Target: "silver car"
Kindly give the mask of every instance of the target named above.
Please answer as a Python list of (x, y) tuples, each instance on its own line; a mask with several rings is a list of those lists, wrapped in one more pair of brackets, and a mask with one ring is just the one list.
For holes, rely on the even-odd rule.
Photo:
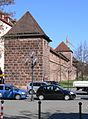
[[(45, 82), (40, 81), (36, 81), (34, 82), (33, 83), (33, 93), (36, 94), (36, 92), (40, 86), (43, 86), (48, 84)], [(32, 94), (32, 82), (29, 82), (27, 85), (27, 92), (30, 94)]]

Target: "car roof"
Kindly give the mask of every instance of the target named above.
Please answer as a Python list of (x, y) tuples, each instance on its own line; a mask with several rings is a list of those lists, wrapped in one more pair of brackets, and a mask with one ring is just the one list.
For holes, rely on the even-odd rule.
[(46, 87), (51, 86), (58, 86), (54, 84), (47, 84), (49, 85), (44, 85), (39, 87), (45, 87), (48, 86)]
[(46, 87), (51, 86), (58, 87), (63, 90), (63, 87), (62, 87), (58, 85), (53, 84), (50, 84), (46, 85), (40, 86), (40, 89), (42, 87)]
[(0, 86), (14, 86), (11, 84), (0, 84)]
[[(32, 83), (46, 83), (48, 82), (39, 81), (35, 81)], [(28, 82), (31, 83), (33, 82)]]

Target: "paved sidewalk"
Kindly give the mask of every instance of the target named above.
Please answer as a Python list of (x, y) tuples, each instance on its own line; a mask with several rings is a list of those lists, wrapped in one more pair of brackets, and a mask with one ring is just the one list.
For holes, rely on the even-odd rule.
[[(82, 119), (88, 119), (88, 100), (76, 100), (78, 99), (74, 100), (66, 101), (61, 100), (57, 101), (59, 100), (46, 100), (42, 101), (41, 106), (41, 119), (80, 119), (79, 116), (79, 109), (78, 105), (79, 101), (82, 101), (82, 110), (83, 116), (82, 114)], [(38, 100), (35, 100), (31, 102), (32, 101), (26, 100), (18, 100), (20, 101), (14, 100), (6, 100), (4, 104), (4, 119), (38, 119)]]

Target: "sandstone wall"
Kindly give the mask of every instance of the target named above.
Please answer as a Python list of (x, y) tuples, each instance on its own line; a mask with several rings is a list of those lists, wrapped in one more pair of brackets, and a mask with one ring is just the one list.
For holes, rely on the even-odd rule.
[(5, 80), (6, 83), (9, 83), (17, 85), (25, 85), (30, 81), (32, 80), (32, 76), (31, 63), (31, 56), (32, 52), (35, 52), (35, 57), (39, 58), (38, 59), (38, 62), (34, 68), (34, 80), (41, 80), (43, 79), (44, 69), (46, 72), (46, 66), (43, 65), (45, 65), (47, 61), (44, 62), (45, 59), (43, 58), (46, 57), (47, 59), (47, 54), (46, 52), (45, 55), (43, 50), (46, 50), (47, 53), (47, 49), (46, 49), (44, 45), (44, 41), (46, 42), (48, 42), (43, 39), (39, 38), (34, 38), (30, 39), (5, 39), (5, 44), (4, 42), (5, 50), (5, 65), (4, 63), (5, 69), (5, 73), (8, 74), (8, 75)]

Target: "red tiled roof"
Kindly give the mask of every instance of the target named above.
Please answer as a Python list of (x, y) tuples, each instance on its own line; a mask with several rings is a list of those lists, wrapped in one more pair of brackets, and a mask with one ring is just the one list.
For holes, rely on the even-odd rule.
[(50, 48), (50, 52), (51, 52), (55, 55), (68, 62), (69, 60), (66, 56), (61, 53), (57, 53), (51, 46)]
[(61, 42), (55, 50), (57, 52), (72, 52), (72, 50), (63, 42)]
[(10, 14), (0, 11), (0, 20), (7, 24), (11, 26), (13, 26), (16, 21), (11, 18), (10, 15)]
[(12, 36), (17, 37), (37, 37), (35, 36), (39, 37), (43, 37), (48, 41), (50, 42), (51, 40), (44, 32), (33, 17), (29, 12), (26, 12), (24, 16), (19, 20), (18, 21), (12, 28), (13, 29), (9, 29), (11, 30), (4, 36), (7, 37), (12, 37), (10, 36), (14, 37)]
[(7, 24), (12, 27), (13, 25), (13, 24), (8, 22), (5, 20), (0, 18), (1, 21)]

